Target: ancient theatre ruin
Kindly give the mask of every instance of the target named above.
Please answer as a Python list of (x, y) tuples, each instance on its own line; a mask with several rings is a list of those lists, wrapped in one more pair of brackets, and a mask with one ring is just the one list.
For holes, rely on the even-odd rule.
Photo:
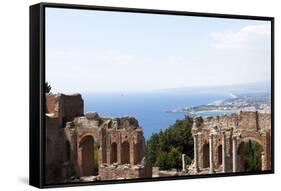
[(250, 140), (254, 141), (260, 145), (262, 149), (261, 156), (261, 170), (271, 170), (271, 112), (251, 111), (239, 111), (241, 112), (228, 116), (204, 117), (198, 117), (194, 119), (192, 131), (194, 142), (194, 155), (193, 174), (204, 173), (215, 173), (236, 172), (240, 172), (244, 171), (244, 143)]
[(46, 159), (45, 163), (46, 175), (46, 183), (66, 182), (78, 177), (79, 180), (83, 180), (83, 177), (91, 177), (90, 181), (97, 180), (128, 179), (137, 178), (148, 178), (152, 176), (152, 171), (150, 166), (146, 164), (145, 157), (145, 142), (143, 134), (143, 129), (139, 127), (138, 122), (135, 118), (126, 116), (119, 118), (99, 116), (96, 112), (84, 114), (84, 105), (83, 100), (80, 94), (71, 95), (57, 94), (46, 94), (46, 103), (45, 132), (46, 136), (45, 153)]

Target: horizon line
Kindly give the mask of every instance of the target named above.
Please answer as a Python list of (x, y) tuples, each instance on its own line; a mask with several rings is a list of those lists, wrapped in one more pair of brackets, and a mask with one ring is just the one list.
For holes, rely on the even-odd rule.
[[(238, 86), (242, 86), (258, 84), (262, 84), (270, 87), (271, 85), (271, 80), (265, 80), (267, 81), (249, 82), (245, 83), (241, 84), (242, 83), (232, 84), (218, 85), (214, 85), (206, 86), (208, 85), (190, 86), (171, 87), (155, 89), (137, 90), (123, 90), (115, 91), (117, 90), (112, 91), (108, 90), (109, 91), (98, 91), (90, 92), (81, 91), (71, 92), (67, 91), (63, 92), (51, 92), (54, 94), (60, 94), (58, 93), (67, 94), (78, 94), (76, 93), (83, 94), (98, 94), (111, 93), (116, 94), (135, 93), (144, 93), (158, 91), (163, 91), (181, 89), (196, 89), (201, 88), (205, 89), (216, 88), (222, 88), (229, 87), (234, 86), (232, 87)], [(268, 85), (266, 84), (269, 83)]]

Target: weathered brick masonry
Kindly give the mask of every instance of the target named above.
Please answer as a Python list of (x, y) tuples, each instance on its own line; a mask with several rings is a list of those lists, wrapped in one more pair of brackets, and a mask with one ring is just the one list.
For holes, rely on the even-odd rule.
[(152, 177), (152, 172), (151, 167), (146, 164), (145, 159), (145, 142), (142, 128), (140, 128), (136, 119), (132, 117), (123, 117), (119, 118), (109, 117), (101, 117), (96, 112), (83, 114), (84, 106), (81, 94), (70, 95), (58, 94), (48, 94), (46, 97), (46, 116), (45, 120), (46, 126), (45, 130), (46, 134), (46, 183), (67, 181), (70, 177), (97, 176), (102, 180), (138, 178)]
[(239, 113), (228, 116), (207, 117), (205, 118), (199, 117), (194, 119), (194, 122), (192, 130), (194, 141), (194, 159), (195, 173), (200, 173), (200, 171), (208, 170), (209, 173), (220, 172), (235, 172), (244, 171), (244, 157), (243, 145), (245, 141), (250, 140), (257, 142), (262, 147), (261, 160), (262, 163), (261, 170), (271, 170), (271, 113), (264, 113), (256, 111), (240, 111)]

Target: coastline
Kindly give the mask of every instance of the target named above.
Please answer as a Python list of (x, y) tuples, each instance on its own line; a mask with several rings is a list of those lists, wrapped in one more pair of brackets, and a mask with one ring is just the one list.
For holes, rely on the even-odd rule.
[(213, 113), (212, 115), (222, 115), (236, 113), (240, 111), (241, 110), (225, 110), (215, 109), (213, 110), (203, 110), (194, 112), (186, 111), (176, 111), (170, 110), (172, 111), (165, 111), (168, 113), (183, 113), (194, 116), (194, 115), (203, 114), (203, 115)]

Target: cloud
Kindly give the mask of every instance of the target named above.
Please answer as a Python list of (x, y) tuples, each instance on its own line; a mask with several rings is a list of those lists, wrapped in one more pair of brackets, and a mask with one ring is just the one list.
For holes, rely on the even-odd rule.
[(262, 25), (250, 25), (242, 28), (238, 31), (234, 31), (222, 32), (212, 33), (211, 36), (214, 42), (213, 46), (219, 49), (233, 49), (250, 48), (254, 48), (264, 44), (264, 42), (270, 42), (265, 40), (269, 40), (271, 31), (270, 24), (264, 24)]

